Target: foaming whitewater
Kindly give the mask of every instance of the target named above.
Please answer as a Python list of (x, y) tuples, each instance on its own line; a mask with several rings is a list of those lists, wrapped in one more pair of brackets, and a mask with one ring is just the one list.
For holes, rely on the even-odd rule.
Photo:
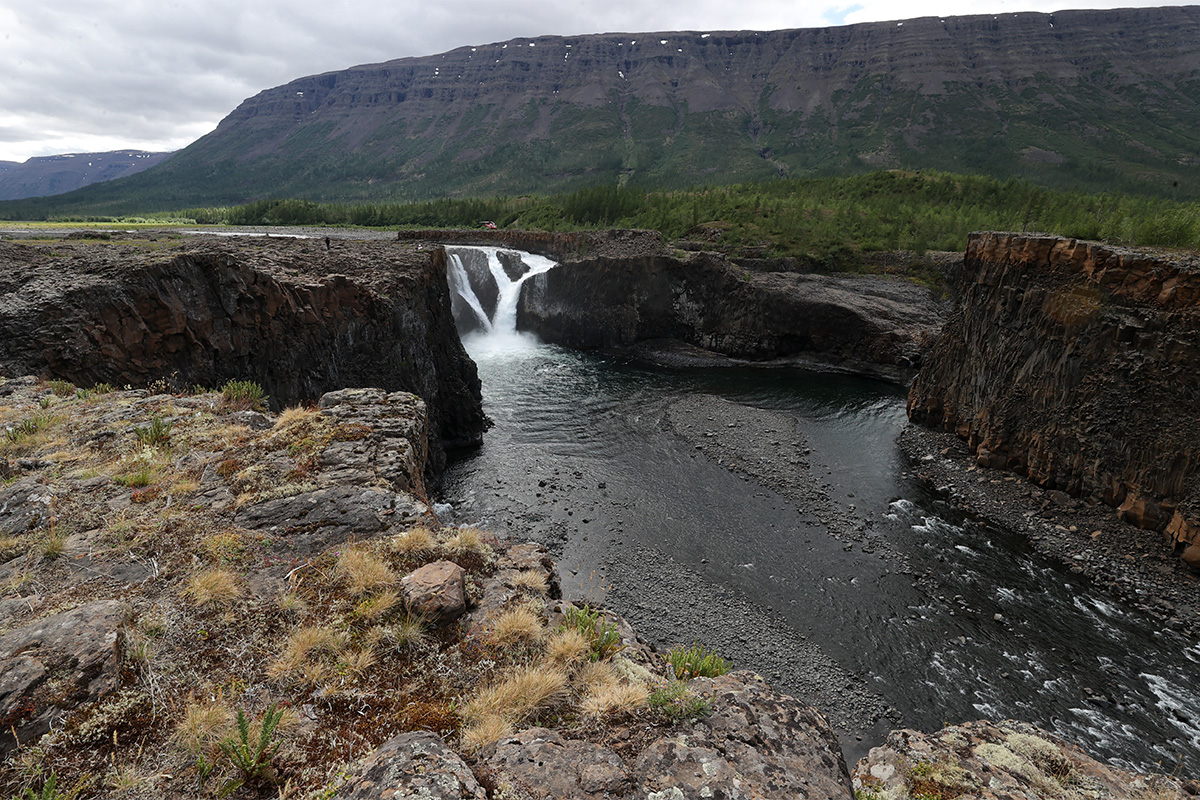
[[(464, 346), (475, 361), (536, 351), (540, 343), (534, 335), (516, 331), (516, 313), (522, 287), (529, 278), (544, 273), (557, 266), (557, 262), (542, 256), (521, 251), (490, 247), (447, 246), (449, 285), (456, 298), (456, 319)], [(524, 271), (515, 279), (511, 278), (501, 259), (501, 253), (508, 257), (510, 269), (517, 260)], [(475, 287), (495, 291), (495, 301), (481, 299)], [(457, 308), (469, 309), (476, 325), (464, 324), (463, 315)]]

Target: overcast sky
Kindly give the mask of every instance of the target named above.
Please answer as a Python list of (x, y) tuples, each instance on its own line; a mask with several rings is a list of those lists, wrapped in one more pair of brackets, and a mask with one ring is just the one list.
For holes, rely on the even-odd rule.
[(812, 27), (940, 15), (1164, 5), (1161, 0), (1065, 4), (1051, 0), (864, 0), (848, 4), (818, 0), (579, 0), (393, 0), (119, 0), (0, 0), (0, 161), (23, 161), (32, 156), (127, 149), (162, 151), (182, 148), (211, 130), (245, 98), (298, 77), (402, 57), (434, 54), (458, 47), (538, 35), (689, 30), (765, 30)]

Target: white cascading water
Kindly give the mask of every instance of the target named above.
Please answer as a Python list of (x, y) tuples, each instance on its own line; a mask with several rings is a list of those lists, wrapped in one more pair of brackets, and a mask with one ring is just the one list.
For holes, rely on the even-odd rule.
[[(557, 262), (545, 257), (521, 251), (508, 250), (518, 255), (526, 270), (517, 280), (510, 279), (499, 257), (500, 248), (456, 246), (446, 248), (449, 262), (448, 276), (451, 289), (472, 309), (480, 321), (482, 329), (463, 335), (463, 342), (472, 356), (477, 357), (485, 353), (508, 352), (527, 349), (537, 344), (536, 337), (520, 333), (516, 330), (516, 310), (523, 284), (531, 277), (544, 273), (557, 266)], [(498, 292), (495, 308), (490, 319), (472, 287), (463, 258), (472, 253), (482, 254), (486, 259), (489, 272)]]

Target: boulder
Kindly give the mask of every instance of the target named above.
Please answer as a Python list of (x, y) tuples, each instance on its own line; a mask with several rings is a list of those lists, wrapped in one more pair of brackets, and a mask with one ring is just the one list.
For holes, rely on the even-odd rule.
[(448, 623), (460, 617), (466, 610), (464, 570), (455, 563), (448, 561), (439, 561), (420, 568), (402, 578), (401, 584), (404, 600), (409, 610), (421, 614), (428, 620), (436, 624)]
[(495, 754), (487, 761), (488, 768), (524, 790), (529, 797), (569, 800), (586, 800), (623, 796), (631, 786), (629, 774), (621, 758), (610, 749), (590, 742), (563, 738), (558, 732), (539, 727), (526, 730), (498, 743)]
[(425, 731), (400, 734), (387, 741), (369, 756), (353, 767), (336, 796), (341, 800), (375, 800), (379, 798), (417, 797), (432, 800), (486, 800), (488, 796), (462, 759), (447, 747), (435, 733)]
[(118, 600), (107, 600), (89, 604), (29, 623), (0, 637), (0, 722), (4, 723), (0, 737), (0, 761), (21, 745), (28, 745), (49, 731), (54, 718), (111, 694), (118, 686), (123, 623), (129, 614), (128, 606)]

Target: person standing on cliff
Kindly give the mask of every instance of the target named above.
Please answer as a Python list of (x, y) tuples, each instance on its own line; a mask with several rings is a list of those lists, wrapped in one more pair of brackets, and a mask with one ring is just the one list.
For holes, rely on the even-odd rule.
[(327, 251), (331, 249), (331, 242), (330, 237), (326, 236), (324, 240), (325, 242), (325, 246)]

